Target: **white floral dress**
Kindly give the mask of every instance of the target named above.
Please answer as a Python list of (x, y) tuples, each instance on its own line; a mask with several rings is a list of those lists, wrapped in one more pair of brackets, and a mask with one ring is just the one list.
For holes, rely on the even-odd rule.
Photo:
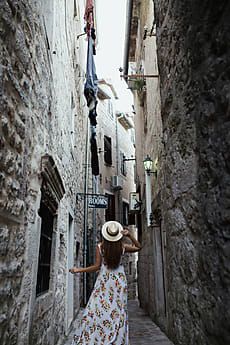
[[(121, 263), (117, 269), (111, 270), (107, 268), (103, 261), (103, 255), (102, 258), (102, 264), (94, 288), (84, 312), (81, 322), (80, 333), (75, 335), (72, 345), (78, 344), (85, 345), (129, 345), (128, 336), (128, 324), (127, 301), (127, 283), (123, 265)], [(100, 243), (99, 245), (98, 245), (101, 254)]]

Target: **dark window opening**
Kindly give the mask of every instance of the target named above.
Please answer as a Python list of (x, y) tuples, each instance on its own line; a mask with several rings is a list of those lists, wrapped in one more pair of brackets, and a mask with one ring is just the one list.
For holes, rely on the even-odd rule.
[(112, 141), (110, 137), (104, 136), (104, 162), (109, 165), (112, 165)]
[(132, 262), (129, 262), (129, 275), (132, 275)]
[(79, 255), (80, 243), (81, 242), (76, 241), (76, 258), (75, 259), (77, 260)]
[(51, 261), (51, 257), (52, 241), (53, 231), (54, 217), (52, 213), (45, 203), (41, 200), (39, 212), (39, 216), (41, 217), (41, 232), (39, 252), (38, 268), (37, 279), (36, 294), (37, 296), (49, 290), (50, 275)]
[(129, 222), (128, 220), (129, 225), (136, 225), (136, 218), (135, 213), (129, 213)]
[(74, 2), (74, 18), (77, 17), (78, 17), (78, 12), (77, 7), (76, 0)]
[(115, 220), (115, 196), (111, 194), (106, 194), (106, 195), (108, 198), (108, 207), (105, 212), (105, 219), (106, 221)]
[(125, 177), (127, 174), (126, 161), (124, 161), (125, 157), (125, 155), (121, 152), (120, 153), (121, 170), (121, 172)]
[(141, 243), (142, 239), (142, 224), (141, 213), (138, 213), (137, 216), (137, 221), (138, 235), (138, 239)]
[(123, 225), (129, 225), (129, 204), (125, 202), (122, 202), (123, 218)]

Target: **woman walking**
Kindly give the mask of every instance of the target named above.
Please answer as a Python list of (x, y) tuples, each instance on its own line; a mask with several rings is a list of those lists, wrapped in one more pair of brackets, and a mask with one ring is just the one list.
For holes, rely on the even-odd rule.
[[(122, 264), (122, 256), (126, 253), (133, 253), (139, 251), (141, 247), (140, 243), (131, 235), (127, 229), (123, 229), (122, 225), (115, 221), (109, 221), (104, 224), (102, 228), (102, 234), (103, 240), (98, 245), (96, 249), (96, 257), (94, 265), (84, 268), (78, 268), (74, 267), (69, 270), (71, 273), (92, 272), (100, 270), (94, 288), (83, 315), (81, 323), (81, 330), (80, 335), (75, 337), (73, 344), (96, 345), (129, 345), (128, 334), (127, 296), (127, 283), (123, 265)], [(127, 237), (132, 241), (132, 245), (125, 244), (122, 240), (123, 236)]]

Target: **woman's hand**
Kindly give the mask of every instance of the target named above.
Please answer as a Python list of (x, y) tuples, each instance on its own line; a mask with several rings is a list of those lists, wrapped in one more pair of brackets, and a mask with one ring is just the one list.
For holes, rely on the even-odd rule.
[(123, 235), (129, 237), (130, 235), (129, 230), (125, 228), (120, 232), (123, 234)]
[(69, 272), (73, 274), (76, 273), (80, 273), (81, 271), (81, 269), (79, 268), (74, 267), (70, 269), (69, 268)]

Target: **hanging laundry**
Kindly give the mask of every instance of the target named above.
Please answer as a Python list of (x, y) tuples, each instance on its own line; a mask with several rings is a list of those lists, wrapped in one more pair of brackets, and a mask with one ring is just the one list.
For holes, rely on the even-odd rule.
[(92, 37), (88, 37), (88, 49), (87, 56), (86, 77), (86, 82), (84, 88), (84, 94), (86, 98), (88, 109), (89, 107), (89, 113), (90, 123), (92, 126), (96, 126), (97, 122), (96, 121), (97, 111), (96, 113), (97, 101), (98, 81), (93, 54), (93, 48)]
[(87, 0), (86, 3), (84, 18), (86, 22), (86, 32), (88, 36), (91, 36), (91, 30), (94, 26), (94, 15), (93, 11), (94, 7), (94, 1), (92, 0)]
[(96, 34), (94, 26), (94, 4), (93, 0), (87, 0), (86, 5), (84, 18), (86, 22), (86, 26), (85, 30), (87, 34), (88, 38), (87, 64), (86, 69), (86, 80), (84, 88), (84, 93), (87, 103), (89, 110), (89, 116), (91, 132), (90, 144), (91, 154), (91, 160), (92, 174), (95, 176), (99, 175), (99, 165), (97, 145), (96, 138), (96, 127), (97, 123), (96, 119), (97, 115), (96, 107), (98, 102), (97, 101), (98, 81), (94, 59), (94, 55), (96, 55), (95, 40), (96, 42)]
[(91, 147), (91, 162), (92, 174), (95, 176), (99, 175), (99, 168), (98, 151), (96, 137), (96, 135), (92, 133), (90, 141)]
[(91, 162), (92, 174), (95, 176), (99, 175), (99, 162), (97, 149), (96, 134), (96, 127), (97, 123), (96, 119), (97, 115), (96, 109), (98, 101), (97, 102), (98, 80), (96, 73), (95, 62), (94, 62), (92, 37), (90, 35), (88, 38), (87, 67), (86, 65), (86, 80), (84, 88), (84, 93), (89, 111), (89, 114), (91, 133), (90, 143), (91, 147)]
[(93, 51), (93, 55), (96, 55), (96, 34), (94, 22), (94, 4), (93, 0), (87, 0), (85, 9), (85, 13), (84, 18), (86, 22), (85, 32), (86, 32), (88, 37), (92, 37), (92, 43)]
[(96, 110), (97, 102), (96, 100), (95, 105), (93, 109), (89, 111), (89, 115), (90, 123), (91, 125), (96, 126), (97, 124), (96, 117), (97, 115)]
[(96, 55), (96, 33), (94, 27), (91, 29), (91, 35), (93, 42), (93, 55)]

